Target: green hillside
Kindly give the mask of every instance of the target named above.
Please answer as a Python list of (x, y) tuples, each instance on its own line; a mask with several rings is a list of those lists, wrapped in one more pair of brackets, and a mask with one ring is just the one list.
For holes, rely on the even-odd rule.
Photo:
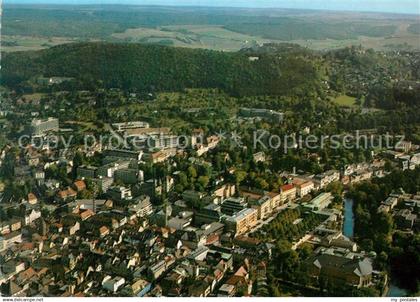
[(2, 84), (14, 88), (19, 88), (31, 86), (37, 88), (35, 84), (37, 77), (71, 77), (75, 79), (73, 84), (81, 88), (101, 87), (130, 89), (146, 91), (177, 91), (187, 88), (218, 88), (235, 95), (259, 95), (263, 94), (280, 95), (286, 95), (299, 90), (310, 91), (319, 87), (319, 76), (312, 58), (302, 55), (297, 57), (295, 54), (278, 56), (271, 54), (260, 55), (259, 60), (253, 61), (245, 53), (230, 53), (206, 50), (177, 48), (154, 45), (99, 43), (80, 43), (63, 45), (40, 51), (11, 53), (3, 55)]

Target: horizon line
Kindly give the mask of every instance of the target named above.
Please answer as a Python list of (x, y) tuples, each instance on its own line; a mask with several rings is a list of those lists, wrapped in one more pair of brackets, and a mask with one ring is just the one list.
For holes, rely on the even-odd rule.
[(371, 10), (368, 9), (364, 10), (360, 10), (349, 8), (350, 9), (328, 8), (303, 8), (279, 6), (235, 6), (213, 5), (208, 5), (176, 4), (150, 4), (124, 3), (71, 3), (55, 2), (58, 0), (54, 0), (50, 2), (41, 2), (43, 1), (35, 2), (23, 2), (11, 0), (3, 0), (3, 5), (30, 6), (67, 6), (67, 7), (71, 6), (75, 7), (82, 6), (122, 6), (151, 7), (193, 8), (224, 9), (241, 9), (245, 10), (250, 9), (267, 10), (274, 9), (279, 10), (302, 11), (327, 12), (353, 13), (374, 14), (400, 15), (420, 17), (420, 10), (416, 12), (401, 11), (393, 12), (389, 11)]

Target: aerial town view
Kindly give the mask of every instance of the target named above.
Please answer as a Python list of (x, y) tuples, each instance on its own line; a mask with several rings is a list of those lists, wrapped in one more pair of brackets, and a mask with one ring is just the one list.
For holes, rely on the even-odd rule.
[(0, 302), (38, 302), (90, 297), (136, 299), (142, 297), (177, 298), (288, 297), (295, 301), (306, 297), (321, 301), (327, 297), (359, 299), (377, 298), (386, 301), (418, 301), (420, 296), (420, 3), (416, 0), (122, 0), (6, 0), (1, 4), (0, 119)]

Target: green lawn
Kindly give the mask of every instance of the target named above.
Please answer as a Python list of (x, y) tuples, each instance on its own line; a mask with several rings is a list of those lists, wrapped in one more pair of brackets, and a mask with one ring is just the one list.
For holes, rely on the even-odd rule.
[(356, 107), (356, 98), (345, 95), (341, 95), (334, 99), (334, 101), (337, 105), (347, 107)]
[(24, 98), (27, 100), (32, 101), (39, 101), (41, 98), (45, 96), (45, 93), (35, 93), (31, 94), (24, 94), (23, 97)]

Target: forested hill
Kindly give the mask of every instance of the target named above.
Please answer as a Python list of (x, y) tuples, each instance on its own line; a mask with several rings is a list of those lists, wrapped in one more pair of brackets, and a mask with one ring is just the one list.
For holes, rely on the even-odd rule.
[(71, 77), (75, 79), (72, 84), (87, 89), (94, 87), (119, 88), (144, 91), (175, 91), (187, 88), (219, 88), (234, 95), (258, 95), (262, 94), (285, 95), (299, 91), (311, 91), (319, 86), (320, 78), (313, 60), (310, 56), (283, 53), (281, 56), (262, 54), (256, 59), (244, 53), (230, 53), (195, 49), (177, 48), (154, 45), (99, 43), (80, 43), (63, 45), (40, 51), (3, 54), (1, 75), (2, 79), (2, 84), (18, 90), (26, 90), (37, 89), (36, 79), (40, 77)]

